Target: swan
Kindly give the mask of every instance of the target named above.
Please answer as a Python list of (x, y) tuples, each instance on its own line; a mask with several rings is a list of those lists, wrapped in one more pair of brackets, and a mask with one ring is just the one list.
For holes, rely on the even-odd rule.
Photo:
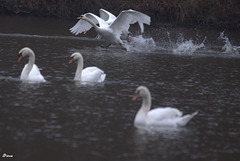
[[(107, 11), (103, 9), (99, 9), (100, 17), (92, 13), (88, 13), (84, 14), (86, 16), (90, 19), (96, 24), (102, 23), (101, 22), (101, 20), (99, 23), (98, 19), (100, 18), (105, 21), (108, 25), (111, 25), (117, 18), (117, 17), (108, 11)], [(80, 33), (84, 32), (85, 35), (87, 31), (91, 29), (92, 26), (88, 23), (89, 22), (83, 21), (79, 16), (80, 20), (71, 28), (70, 29), (71, 32), (76, 35)], [(143, 23), (142, 21), (138, 21), (141, 31), (142, 34), (144, 32), (144, 28)], [(130, 9), (129, 11), (135, 12), (141, 14), (143, 13), (136, 11)], [(136, 21), (137, 20), (132, 20), (130, 24), (134, 24)], [(124, 31), (125, 35), (129, 33), (128, 30), (126, 31)], [(150, 21), (149, 16), (148, 20), (146, 21)], [(150, 25), (150, 22), (149, 23)]]
[(33, 51), (29, 48), (27, 47), (25, 47), (21, 49), (18, 54), (19, 58), (18, 59), (18, 63), (23, 57), (28, 56), (29, 56), (29, 59), (28, 64), (25, 65), (21, 73), (20, 80), (27, 81), (41, 82), (45, 82), (46, 81), (42, 75), (41, 74), (39, 69), (35, 63), (34, 65), (35, 61), (35, 55)]
[[(121, 12), (118, 16), (110, 25), (105, 21), (101, 18), (91, 13), (87, 13), (77, 18), (80, 19), (77, 24), (70, 29), (71, 32), (76, 35), (83, 32), (90, 30), (92, 26), (98, 34), (102, 37), (109, 43), (106, 47), (110, 46), (111, 44), (115, 44), (120, 45), (123, 49), (127, 49), (122, 45), (124, 44), (120, 37), (122, 34), (127, 33), (131, 23), (132, 24), (138, 22), (140, 26), (141, 30), (142, 33), (144, 29), (142, 24), (148, 24), (149, 26), (151, 21), (149, 16), (140, 12), (134, 10), (128, 9), (130, 10), (125, 10)], [(89, 23), (87, 23), (83, 22), (85, 21)], [(99, 26), (96, 25), (99, 24)]]
[(77, 60), (77, 69), (75, 75), (74, 80), (78, 81), (91, 82), (103, 82), (105, 80), (106, 74), (100, 69), (96, 67), (88, 67), (84, 69), (83, 68), (83, 59), (82, 55), (78, 52), (76, 52), (72, 54), (69, 63), (70, 64), (75, 60)]
[(184, 126), (199, 112), (194, 112), (194, 113), (182, 116), (182, 112), (175, 108), (167, 107), (163, 108), (161, 107), (150, 110), (151, 106), (151, 96), (150, 92), (147, 87), (143, 86), (139, 86), (135, 91), (135, 95), (132, 99), (133, 101), (137, 99), (138, 97), (142, 97), (143, 99), (141, 107), (137, 113), (134, 120), (134, 126), (137, 127), (149, 126), (168, 127), (175, 127)]

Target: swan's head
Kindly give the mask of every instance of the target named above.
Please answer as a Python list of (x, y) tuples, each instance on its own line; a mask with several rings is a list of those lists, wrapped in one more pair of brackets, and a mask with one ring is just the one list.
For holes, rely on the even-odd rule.
[(147, 87), (143, 86), (140, 86), (136, 89), (134, 97), (131, 99), (134, 101), (139, 97), (144, 97), (142, 98), (150, 96), (150, 93)]
[(87, 16), (84, 15), (80, 15), (82, 16), (77, 17), (77, 19), (83, 19)]
[(18, 54), (19, 58), (18, 57), (18, 62), (24, 57), (30, 54), (34, 55), (33, 54), (33, 51), (29, 48), (27, 47), (25, 47), (21, 49)]
[(82, 59), (82, 55), (78, 52), (73, 53), (71, 56), (71, 60), (70, 58), (69, 64), (76, 60), (81, 59)]

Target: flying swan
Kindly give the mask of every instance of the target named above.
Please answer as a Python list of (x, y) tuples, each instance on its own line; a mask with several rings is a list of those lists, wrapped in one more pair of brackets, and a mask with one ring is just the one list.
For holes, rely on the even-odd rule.
[(137, 127), (149, 126), (168, 127), (173, 127), (184, 126), (199, 112), (194, 112), (194, 113), (182, 116), (182, 112), (175, 108), (167, 107), (162, 108), (162, 107), (157, 108), (150, 110), (151, 106), (151, 95), (147, 87), (143, 86), (139, 86), (135, 91), (135, 95), (132, 99), (133, 101), (137, 99), (138, 97), (142, 97), (143, 99), (141, 107), (137, 113), (134, 120), (134, 126)]
[(20, 80), (26, 81), (37, 82), (45, 82), (46, 80), (44, 78), (41, 74), (39, 69), (35, 63), (34, 65), (35, 61), (35, 55), (34, 53), (30, 48), (26, 47), (24, 48), (22, 48), (19, 52), (18, 57), (19, 55), (18, 62), (24, 57), (27, 56), (29, 56), (29, 59), (28, 64), (25, 65), (21, 73)]
[(82, 55), (78, 52), (76, 52), (71, 55), (71, 60), (70, 58), (69, 64), (73, 62), (75, 59), (77, 62), (77, 67), (75, 75), (74, 80), (78, 81), (89, 82), (103, 82), (105, 80), (106, 74), (102, 70), (98, 68), (93, 66), (94, 67), (85, 67), (87, 68), (83, 69), (83, 59)]

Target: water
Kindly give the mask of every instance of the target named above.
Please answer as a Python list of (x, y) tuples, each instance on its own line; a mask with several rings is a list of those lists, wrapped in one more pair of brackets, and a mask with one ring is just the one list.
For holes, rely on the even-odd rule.
[[(239, 50), (239, 32), (223, 32), (218, 30), (192, 29), (165, 26), (153, 27), (146, 27), (144, 36), (133, 37), (134, 41), (128, 44), (128, 53), (117, 46), (112, 46), (107, 49), (99, 47), (105, 41), (92, 39), (97, 35), (91, 30), (87, 35), (75, 36), (71, 35), (68, 30), (77, 21), (45, 18), (10, 16), (1, 16), (0, 35), (1, 42), (0, 49), (0, 82), (1, 92), (0, 99), (1, 103), (0, 114), (0, 156), (13, 155), (9, 160), (107, 160), (154, 160), (175, 161), (196, 160), (237, 161), (240, 156), (239, 132), (240, 120), (239, 106), (240, 102), (240, 57), (239, 52), (230, 52), (223, 47), (230, 42), (233, 48)], [(138, 85), (146, 85), (152, 93), (153, 107), (166, 106), (176, 107), (185, 114), (199, 111), (198, 115), (184, 128), (147, 131), (135, 129), (132, 123), (141, 103), (140, 99), (134, 102), (130, 101)], [(84, 60), (84, 66), (96, 66), (104, 70), (107, 75), (105, 83), (84, 85), (73, 81), (77, 63), (68, 64), (71, 54), (76, 51), (82, 52)], [(36, 62), (47, 82), (43, 83), (24, 83), (19, 80), (22, 69), (27, 61), (27, 57), (17, 63), (19, 49), (27, 46), (32, 48), (36, 55)], [(133, 34), (139, 33), (136, 25)]]

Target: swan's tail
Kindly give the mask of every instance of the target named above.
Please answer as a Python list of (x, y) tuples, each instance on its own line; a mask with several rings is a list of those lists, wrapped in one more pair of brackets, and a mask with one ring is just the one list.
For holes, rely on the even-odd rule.
[(103, 72), (99, 80), (97, 81), (99, 82), (103, 82), (105, 80), (106, 76), (105, 72), (104, 74)]
[(177, 123), (179, 126), (185, 126), (194, 116), (198, 114), (198, 111), (195, 112), (191, 114), (185, 115), (182, 117), (180, 117)]

